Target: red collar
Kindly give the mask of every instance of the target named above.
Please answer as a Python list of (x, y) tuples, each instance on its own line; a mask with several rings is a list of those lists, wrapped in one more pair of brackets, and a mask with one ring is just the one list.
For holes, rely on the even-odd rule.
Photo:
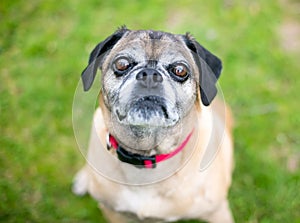
[(135, 154), (127, 151), (123, 148), (122, 148), (114, 137), (110, 134), (108, 134), (107, 143), (107, 147), (108, 149), (113, 148), (116, 150), (119, 160), (120, 160), (127, 163), (132, 164), (139, 168), (154, 168), (156, 167), (156, 163), (158, 163), (171, 158), (183, 150), (186, 145), (189, 141), (192, 135), (194, 130), (191, 131), (191, 132), (181, 144), (181, 145), (174, 150), (170, 153), (166, 154), (161, 154), (149, 156), (144, 156), (139, 154)]

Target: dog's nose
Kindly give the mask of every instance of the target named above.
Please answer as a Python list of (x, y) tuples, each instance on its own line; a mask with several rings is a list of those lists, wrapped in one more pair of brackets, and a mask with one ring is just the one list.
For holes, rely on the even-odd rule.
[(154, 69), (146, 68), (139, 72), (136, 76), (136, 80), (138, 80), (141, 85), (146, 88), (154, 88), (158, 86), (162, 81), (163, 83), (163, 78), (161, 74), (156, 70)]

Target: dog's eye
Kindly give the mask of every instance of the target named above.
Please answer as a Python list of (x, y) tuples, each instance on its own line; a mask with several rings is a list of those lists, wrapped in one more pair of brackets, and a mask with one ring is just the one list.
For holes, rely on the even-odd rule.
[(187, 66), (183, 63), (178, 62), (180, 63), (175, 63), (170, 65), (169, 68), (169, 72), (171, 73), (171, 77), (177, 81), (182, 82), (186, 81), (189, 76), (189, 70)]
[(188, 73), (187, 68), (185, 65), (181, 64), (178, 64), (174, 66), (172, 70), (172, 71), (176, 76), (181, 77), (185, 77), (187, 74)]
[(115, 66), (116, 70), (122, 72), (122, 71), (126, 71), (130, 66), (130, 62), (126, 59), (124, 58), (120, 58), (115, 61)]

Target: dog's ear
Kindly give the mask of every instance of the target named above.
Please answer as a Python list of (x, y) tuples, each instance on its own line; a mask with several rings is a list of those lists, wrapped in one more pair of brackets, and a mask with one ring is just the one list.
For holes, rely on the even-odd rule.
[(185, 42), (187, 46), (193, 53), (194, 58), (199, 69), (200, 77), (200, 91), (202, 103), (207, 107), (212, 101), (217, 93), (216, 83), (221, 73), (222, 67), (222, 63), (220, 59), (207, 50), (196, 41), (191, 35), (187, 33), (184, 37), (185, 38)]
[(96, 75), (98, 69), (106, 52), (113, 48), (113, 47), (122, 37), (128, 30), (125, 26), (123, 26), (110, 36), (96, 46), (91, 53), (89, 58), (88, 65), (83, 71), (81, 75), (82, 80), (84, 89), (84, 91), (88, 91), (92, 85)]

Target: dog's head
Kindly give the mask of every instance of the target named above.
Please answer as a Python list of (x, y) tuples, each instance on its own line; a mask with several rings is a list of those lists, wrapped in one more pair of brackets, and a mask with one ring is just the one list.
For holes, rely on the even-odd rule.
[[(192, 108), (199, 98), (203, 105), (208, 106), (216, 95), (217, 90), (215, 85), (222, 68), (221, 61), (198, 43), (189, 34), (183, 35), (175, 35), (163, 32), (147, 30), (132, 31), (123, 27), (97, 45), (90, 55), (89, 64), (82, 74), (83, 87), (85, 91), (89, 90), (94, 80), (97, 71), (100, 67), (102, 73), (101, 84), (102, 110), (106, 111), (106, 124), (110, 132), (112, 132), (126, 148), (136, 148), (138, 144), (140, 150), (145, 150), (153, 148), (163, 141), (168, 136), (172, 138), (169, 134), (179, 135), (178, 129), (189, 115)], [(169, 140), (169, 145), (176, 144), (180, 139)], [(200, 98), (197, 97), (200, 91)]]

